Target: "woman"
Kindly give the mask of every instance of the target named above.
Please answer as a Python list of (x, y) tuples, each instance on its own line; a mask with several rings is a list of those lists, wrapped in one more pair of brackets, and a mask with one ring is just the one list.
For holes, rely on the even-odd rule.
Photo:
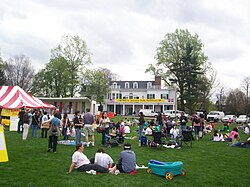
[(71, 173), (74, 168), (75, 168), (79, 171), (84, 172), (88, 171), (93, 170), (97, 172), (104, 173), (109, 173), (114, 174), (115, 170), (116, 170), (116, 166), (109, 168), (103, 167), (97, 164), (90, 164), (90, 160), (83, 154), (84, 147), (82, 143), (78, 143), (76, 146), (76, 149), (72, 156), (72, 162), (70, 166), (69, 170), (67, 173), (67, 174)]
[(47, 132), (49, 128), (49, 124), (44, 122), (49, 120), (47, 113), (47, 111), (44, 111), (44, 114), (42, 118), (42, 123), (41, 121), (42, 127), (41, 125), (42, 132), (41, 137), (43, 138), (47, 138)]
[(76, 145), (81, 142), (81, 133), (82, 123), (81, 123), (79, 118), (80, 116), (80, 111), (76, 111), (75, 114), (75, 118), (74, 116), (73, 122), (75, 130), (75, 139)]
[(39, 117), (40, 119), (38, 111), (35, 111), (32, 117), (32, 125), (31, 123), (32, 130), (31, 137), (35, 137), (38, 138), (38, 134), (39, 122)]
[(138, 130), (139, 136), (139, 146), (141, 146), (141, 138), (143, 131), (144, 124), (145, 120), (144, 121), (144, 116), (143, 112), (140, 112), (139, 115), (139, 132)]
[[(48, 151), (46, 152), (50, 152), (50, 151), (53, 147), (53, 152), (56, 153), (57, 144), (59, 133), (59, 127), (61, 126), (61, 122), (59, 118), (55, 117), (51, 118), (50, 120), (46, 121), (45, 122), (45, 123), (50, 122), (50, 127), (48, 131), (49, 138), (48, 147)], [(53, 129), (55, 125), (56, 127), (56, 131), (54, 134)]]
[(105, 145), (106, 141), (106, 135), (110, 134), (109, 133), (109, 126), (110, 120), (108, 116), (107, 118), (107, 113), (105, 112), (103, 112), (102, 117), (100, 120), (100, 126), (102, 126), (106, 129), (102, 132), (102, 145)]
[(95, 153), (94, 163), (106, 168), (110, 168), (115, 165), (114, 164), (114, 163), (112, 158), (107, 154), (106, 154), (104, 149), (103, 148), (99, 148), (97, 151), (96, 155)]
[(61, 121), (62, 125), (62, 134), (64, 138), (62, 139), (64, 140), (68, 140), (67, 129), (70, 125), (70, 123), (67, 113), (64, 113), (63, 117)]

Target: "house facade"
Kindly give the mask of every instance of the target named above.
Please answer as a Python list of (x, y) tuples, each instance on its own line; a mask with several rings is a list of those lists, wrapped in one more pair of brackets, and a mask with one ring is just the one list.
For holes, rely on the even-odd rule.
[(105, 104), (103, 109), (109, 112), (114, 112), (118, 115), (130, 115), (134, 113), (134, 111), (137, 115), (140, 109), (151, 109), (154, 111), (159, 111), (163, 112), (165, 110), (173, 110), (177, 109), (176, 100), (176, 88), (161, 89), (161, 76), (155, 76), (155, 81), (111, 81), (109, 84), (111, 90), (106, 99)]

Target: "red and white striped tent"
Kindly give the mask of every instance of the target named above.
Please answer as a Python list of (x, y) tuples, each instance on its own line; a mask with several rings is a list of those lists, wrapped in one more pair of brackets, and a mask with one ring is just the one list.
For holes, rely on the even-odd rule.
[(22, 89), (18, 86), (0, 86), (0, 108), (11, 109), (16, 109), (24, 107), (29, 108), (42, 108), (53, 109), (56, 107), (52, 105), (42, 101), (39, 99), (27, 93)]

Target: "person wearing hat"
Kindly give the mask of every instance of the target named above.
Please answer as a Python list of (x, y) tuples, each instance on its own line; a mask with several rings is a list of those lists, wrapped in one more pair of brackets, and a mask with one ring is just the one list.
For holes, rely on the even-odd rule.
[(134, 151), (131, 150), (131, 144), (129, 143), (125, 143), (124, 145), (124, 149), (120, 154), (120, 156), (118, 160), (117, 168), (120, 172), (124, 173), (128, 173), (133, 174), (131, 173), (136, 173), (136, 156), (134, 152)]

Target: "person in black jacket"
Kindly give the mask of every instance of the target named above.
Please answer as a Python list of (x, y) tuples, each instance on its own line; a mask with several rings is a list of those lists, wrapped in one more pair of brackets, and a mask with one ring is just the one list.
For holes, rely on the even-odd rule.
[(187, 117), (184, 115), (184, 112), (181, 112), (181, 115), (179, 121), (180, 119), (180, 125), (179, 132), (181, 135), (183, 130), (184, 132), (186, 129), (186, 124), (188, 121)]

